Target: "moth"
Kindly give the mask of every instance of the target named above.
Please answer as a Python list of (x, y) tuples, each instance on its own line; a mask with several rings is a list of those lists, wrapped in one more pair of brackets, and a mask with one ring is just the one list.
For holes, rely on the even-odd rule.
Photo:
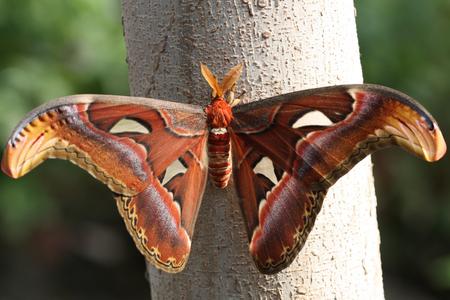
[(21, 177), (48, 158), (66, 159), (84, 169), (111, 189), (127, 228), (140, 252), (157, 267), (168, 272), (179, 272), (185, 267), (190, 251), (194, 227), (208, 175), (217, 189), (228, 186), (232, 174), (247, 230), (249, 242), (249, 251), (257, 267), (262, 273), (273, 274), (285, 268), (291, 263), (303, 246), (319, 212), (328, 189), (364, 157), (376, 150), (396, 145), (427, 161), (436, 161), (446, 153), (446, 145), (436, 121), (421, 105), (407, 95), (383, 86), (364, 84), (334, 86), (293, 92), (246, 104), (237, 105), (239, 100), (234, 98), (235, 87), (242, 70), (242, 65), (233, 66), (220, 83), (205, 65), (201, 65), (201, 73), (212, 89), (211, 102), (205, 107), (146, 98), (104, 95), (77, 95), (64, 97), (39, 107), (28, 114), (14, 130), (6, 146), (1, 165), (3, 172), (13, 178)]

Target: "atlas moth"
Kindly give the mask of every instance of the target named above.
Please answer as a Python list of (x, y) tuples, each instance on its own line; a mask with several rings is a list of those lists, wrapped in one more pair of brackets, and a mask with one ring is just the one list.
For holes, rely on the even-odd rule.
[(211, 102), (205, 107), (147, 98), (105, 95), (73, 95), (54, 100), (33, 110), (15, 128), (6, 146), (1, 166), (4, 173), (14, 178), (21, 177), (48, 158), (66, 159), (84, 169), (111, 189), (127, 228), (137, 247), (149, 262), (166, 272), (179, 272), (185, 267), (190, 251), (195, 223), (208, 175), (217, 188), (227, 187), (232, 176), (248, 233), (249, 251), (258, 269), (267, 274), (275, 273), (287, 267), (302, 248), (319, 212), (328, 189), (364, 157), (376, 150), (396, 145), (428, 161), (436, 161), (446, 153), (446, 144), (435, 120), (421, 105), (407, 95), (386, 87), (368, 84), (342, 85), (293, 92), (246, 104), (238, 104), (239, 100), (234, 98), (235, 87), (243, 69), (241, 63), (231, 69), (220, 83), (205, 65), (201, 65), (201, 73), (212, 89)]

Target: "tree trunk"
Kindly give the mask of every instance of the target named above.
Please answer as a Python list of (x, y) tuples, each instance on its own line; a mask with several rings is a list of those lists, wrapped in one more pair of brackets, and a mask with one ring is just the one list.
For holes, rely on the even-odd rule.
[[(128, 52), (131, 94), (205, 105), (209, 100), (209, 89), (199, 73), (199, 63), (204, 62), (221, 77), (230, 68), (240, 62), (244, 63), (245, 69), (237, 91), (246, 90), (245, 98), (253, 100), (307, 88), (346, 83), (362, 83), (362, 77), (355, 23), (353, 0), (252, 0), (193, 1), (189, 0), (146, 1), (123, 0), (123, 13), (125, 36)], [(190, 298), (197, 299), (231, 298), (336, 299), (383, 299), (382, 277), (376, 216), (376, 205), (370, 159), (365, 159), (329, 191), (320, 214), (305, 246), (290, 267), (274, 276), (261, 275), (255, 268), (248, 252), (248, 242), (237, 200), (232, 189), (224, 191), (208, 185), (199, 215), (187, 269), (178, 274), (166, 274), (148, 265), (152, 299)]]

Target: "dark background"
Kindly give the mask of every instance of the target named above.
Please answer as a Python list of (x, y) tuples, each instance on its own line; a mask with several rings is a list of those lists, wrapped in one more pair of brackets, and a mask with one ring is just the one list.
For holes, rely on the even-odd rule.
[[(55, 160), (44, 164), (19, 181), (14, 181), (0, 173), (0, 299), (148, 299), (149, 291), (144, 277), (145, 263), (128, 235), (109, 191), (79, 168), (71, 166), (67, 162)], [(0, 0), (0, 141), (5, 142), (12, 129), (27, 112), (44, 101), (64, 95), (82, 93), (129, 94), (119, 1), (104, 0), (40, 1), (24, 0), (20, 1)], [(438, 163), (428, 164), (395, 149), (374, 155), (384, 280), (387, 299), (440, 299), (450, 297), (450, 161), (448, 156)], [(356, 2), (358, 27), (363, 68), (366, 82), (383, 84), (405, 92), (420, 100), (437, 119), (447, 141), (450, 130), (450, 0), (374, 0)]]

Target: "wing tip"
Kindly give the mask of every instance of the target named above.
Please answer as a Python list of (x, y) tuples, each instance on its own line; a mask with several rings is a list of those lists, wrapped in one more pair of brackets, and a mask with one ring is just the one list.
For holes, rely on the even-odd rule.
[(16, 179), (20, 177), (16, 169), (12, 167), (11, 160), (11, 148), (13, 147), (10, 141), (9, 141), (5, 150), (4, 151), (1, 162), (1, 169), (4, 174), (12, 178)]
[(25, 164), (27, 161), (22, 157), (28, 153), (21, 153), (25, 150), (23, 147), (19, 147), (19, 141), (15, 141), (18, 143), (15, 143), (11, 140), (9, 140), (5, 149), (2, 156), (1, 165), (1, 171), (6, 175), (14, 179), (18, 179), (30, 171), (33, 167), (33, 166), (26, 168)]
[(441, 131), (436, 123), (434, 125), (433, 144), (430, 148), (432, 149), (424, 149), (424, 156), (426, 161), (432, 162), (440, 160), (446, 153), (447, 149), (447, 146), (444, 138)]
[[(395, 114), (392, 119), (396, 124), (390, 124), (397, 128), (396, 133), (403, 134), (396, 137), (400, 145), (407, 150), (429, 162), (433, 162), (439, 160), (445, 155), (447, 148), (445, 140), (437, 123), (428, 111), (422, 105), (412, 98), (403, 93), (387, 87), (375, 85), (366, 85), (366, 89), (359, 86), (351, 86), (347, 89), (347, 93), (355, 100), (360, 101), (366, 97), (368, 100), (376, 98), (385, 101), (383, 105), (391, 107), (388, 109)], [(370, 96), (370, 91), (375, 91), (376, 93)]]
[(30, 120), (25, 120), (20, 123), (13, 132), (3, 153), (1, 164), (1, 171), (12, 178), (18, 178), (26, 174), (46, 159), (51, 148), (56, 142), (54, 138), (54, 129), (50, 126), (55, 117), (53, 113), (49, 111), (47, 111), (38, 115), (34, 118)]

